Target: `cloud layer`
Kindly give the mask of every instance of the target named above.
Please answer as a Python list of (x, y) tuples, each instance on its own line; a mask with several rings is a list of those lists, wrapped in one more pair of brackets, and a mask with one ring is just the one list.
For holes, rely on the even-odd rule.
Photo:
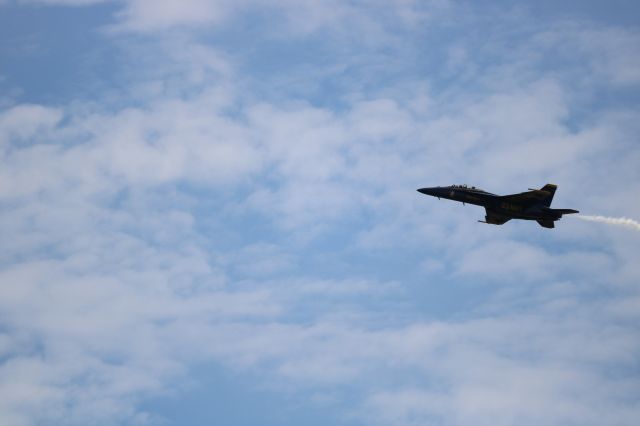
[[(525, 222), (493, 227), (475, 223), (485, 212), (421, 197), (414, 188), (465, 181), (499, 193), (522, 191), (524, 185), (560, 184), (554, 203), (586, 212), (640, 216), (640, 205), (627, 195), (638, 189), (635, 107), (621, 100), (594, 106), (601, 91), (638, 90), (633, 65), (639, 43), (636, 31), (579, 23), (554, 22), (542, 28), (521, 15), (504, 14), (482, 44), (470, 35), (486, 28), (482, 12), (445, 2), (396, 2), (381, 14), (378, 3), (164, 2), (124, 1), (103, 41), (121, 46), (123, 62), (115, 81), (127, 87), (59, 106), (17, 103), (0, 111), (0, 232), (3, 236), (0, 264), (0, 417), (7, 424), (155, 424), (163, 421), (140, 404), (189, 379), (191, 366), (211, 363), (233, 372), (248, 372), (273, 393), (295, 392), (304, 404), (325, 404), (347, 423), (384, 425), (581, 424), (631, 425), (640, 414), (634, 397), (640, 385), (635, 369), (640, 292), (635, 252), (637, 236), (564, 219), (552, 233)], [(264, 39), (237, 42), (255, 56), (227, 47), (219, 30), (230, 38), (259, 9), (267, 15), (255, 23)], [(286, 49), (294, 57), (312, 46), (329, 59), (265, 61), (255, 57), (259, 49)], [(256, 62), (273, 67), (268, 72), (252, 69)], [(370, 36), (365, 42), (352, 37), (359, 30)], [(348, 411), (338, 401), (350, 394)]]

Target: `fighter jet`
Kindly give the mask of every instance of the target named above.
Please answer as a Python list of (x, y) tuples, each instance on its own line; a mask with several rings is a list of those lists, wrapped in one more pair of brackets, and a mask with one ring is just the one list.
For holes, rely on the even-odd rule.
[(526, 192), (516, 194), (501, 196), (490, 193), (478, 188), (464, 185), (454, 185), (443, 187), (436, 187), (417, 189), (421, 193), (439, 198), (443, 198), (465, 203), (483, 206), (486, 211), (485, 221), (478, 221), (487, 224), (501, 225), (512, 219), (536, 220), (544, 228), (554, 228), (554, 222), (560, 219), (565, 214), (580, 213), (576, 210), (570, 209), (554, 209), (550, 208), (557, 186), (553, 184), (547, 184), (540, 189), (530, 189)]

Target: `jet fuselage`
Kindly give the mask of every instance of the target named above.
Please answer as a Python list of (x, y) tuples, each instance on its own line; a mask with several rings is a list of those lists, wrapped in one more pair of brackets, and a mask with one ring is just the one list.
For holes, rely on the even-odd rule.
[(502, 224), (511, 219), (536, 220), (544, 227), (553, 228), (553, 222), (561, 218), (563, 214), (578, 213), (574, 209), (551, 209), (550, 205), (557, 186), (548, 184), (538, 190), (534, 189), (524, 193), (502, 196), (496, 195), (477, 188), (464, 185), (454, 185), (443, 187), (422, 188), (417, 191), (427, 195), (485, 207), (487, 213), (486, 217), (486, 223), (495, 224)]

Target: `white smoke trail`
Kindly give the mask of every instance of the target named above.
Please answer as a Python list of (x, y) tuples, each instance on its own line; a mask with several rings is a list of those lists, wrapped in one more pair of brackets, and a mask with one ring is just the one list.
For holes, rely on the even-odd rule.
[(636, 221), (632, 219), (622, 217), (618, 218), (601, 216), (581, 215), (576, 215), (577, 218), (588, 221), (604, 223), (623, 226), (633, 229), (640, 232), (640, 222)]

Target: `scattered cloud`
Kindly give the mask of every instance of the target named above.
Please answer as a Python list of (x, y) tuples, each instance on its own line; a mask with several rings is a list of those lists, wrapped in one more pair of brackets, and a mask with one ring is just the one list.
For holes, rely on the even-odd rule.
[[(610, 232), (565, 218), (552, 233), (531, 223), (510, 223), (500, 228), (475, 224), (485, 212), (425, 199), (414, 191), (420, 186), (468, 182), (499, 193), (524, 190), (523, 185), (560, 184), (555, 203), (581, 209), (606, 206), (640, 218), (640, 205), (627, 195), (638, 189), (635, 109), (623, 103), (600, 114), (582, 112), (600, 89), (636, 88), (633, 63), (637, 35), (632, 31), (559, 24), (543, 31), (529, 22), (507, 48), (494, 40), (478, 51), (452, 20), (440, 46), (419, 27), (437, 14), (453, 14), (450, 2), (340, 2), (229, 2), (225, 1), (153, 2), (133, 0), (122, 3), (114, 24), (121, 30), (104, 39), (123, 48), (123, 89), (65, 105), (12, 104), (0, 111), (0, 247), (0, 418), (11, 424), (153, 423), (159, 421), (139, 404), (186, 378), (192, 365), (213, 363), (233, 372), (253, 372), (262, 385), (303, 395), (324, 394), (330, 402), (345, 388), (353, 400), (348, 413), (328, 402), (345, 419), (364, 424), (631, 424), (640, 416), (635, 399), (640, 383), (634, 372), (640, 342), (635, 333), (639, 297), (636, 235)], [(275, 99), (258, 90), (283, 69), (291, 80), (306, 81), (296, 63), (271, 63), (275, 70), (263, 80), (252, 73), (250, 54), (225, 48), (220, 28), (249, 23), (241, 19), (266, 10), (286, 25), (289, 37), (313, 41), (317, 31), (361, 31), (374, 35), (361, 56), (348, 37), (319, 43), (345, 60), (337, 66), (329, 58), (308, 84), (324, 88), (327, 76), (340, 80), (327, 102), (285, 90)], [(430, 49), (459, 80), (446, 82), (438, 65), (407, 58)], [(285, 49), (290, 41), (265, 30), (251, 52), (274, 43)], [(562, 68), (549, 67), (543, 56), (575, 49)], [(384, 88), (361, 64), (392, 75)], [(392, 76), (399, 65), (384, 65), (386, 58), (420, 71)], [(411, 48), (390, 53), (400, 37)], [(602, 80), (587, 94), (583, 81)], [(195, 33), (168, 31), (193, 26)], [(140, 41), (131, 31), (156, 39)], [(428, 303), (446, 305), (431, 313)], [(465, 24), (474, 11), (465, 10)]]

